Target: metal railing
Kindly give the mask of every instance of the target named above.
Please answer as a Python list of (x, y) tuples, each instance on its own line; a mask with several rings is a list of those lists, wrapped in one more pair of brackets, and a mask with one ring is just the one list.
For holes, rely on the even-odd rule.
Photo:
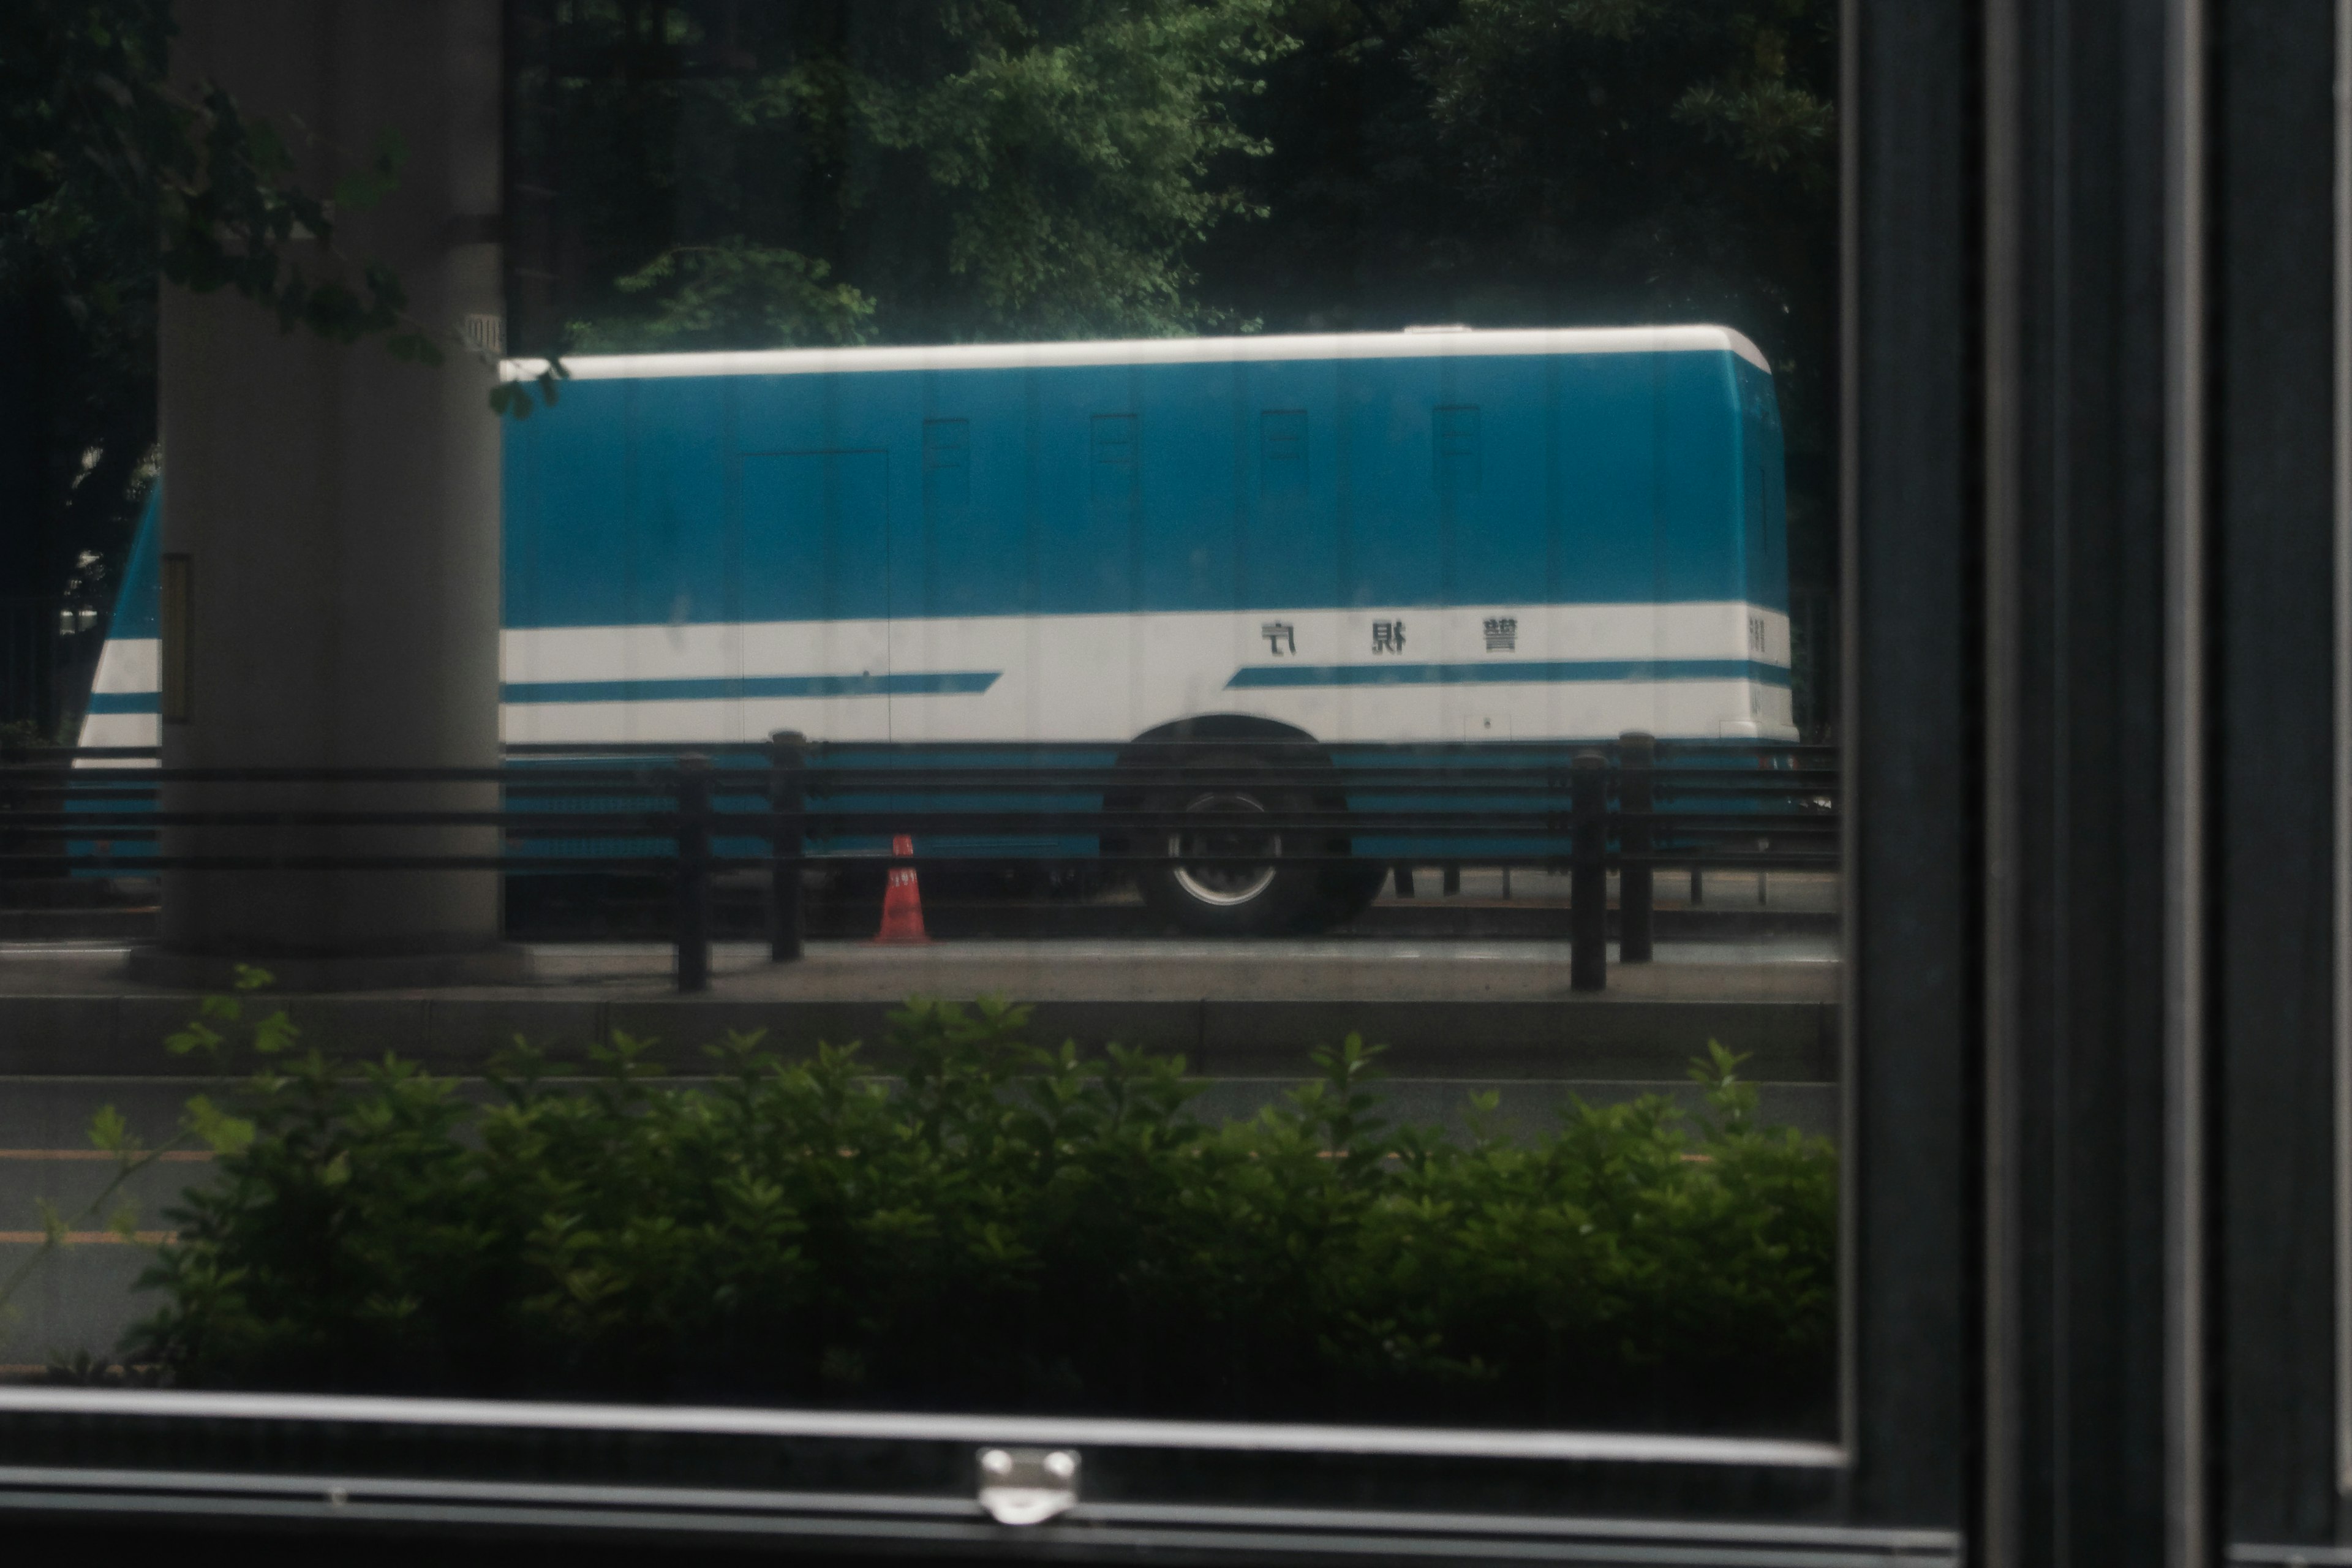
[[(0, 763), (0, 879), (245, 870), (466, 870), (655, 873), (674, 884), (677, 988), (708, 988), (712, 878), (720, 871), (765, 868), (770, 958), (789, 963), (803, 954), (803, 868), (873, 862), (923, 868), (1005, 867), (1069, 854), (1034, 847), (1042, 837), (1118, 870), (1382, 864), (1409, 889), (1413, 867), (1538, 867), (1569, 873), (1571, 988), (1594, 992), (1607, 984), (1607, 874), (1619, 873), (1620, 962), (1652, 958), (1655, 870), (1834, 868), (1839, 840), (1834, 752), (1772, 743), (1668, 742), (1633, 733), (1609, 743), (1503, 742), (1349, 744), (1223, 738), (1118, 746), (1083, 742), (814, 742), (788, 731), (755, 746), (514, 745), (501, 768), (158, 768), (152, 748), (59, 749)], [(499, 809), (160, 808), (165, 785), (496, 784)], [(509, 847), (495, 854), (322, 853), (302, 844), (298, 829), (496, 828)], [(1260, 807), (1244, 820), (1256, 844), (1225, 851), (1186, 843), (1212, 822), (1187, 806), (1206, 793), (1246, 795)], [(291, 842), (161, 853), (160, 834), (178, 829), (295, 833)], [(914, 840), (911, 857), (890, 852), (898, 837)]]

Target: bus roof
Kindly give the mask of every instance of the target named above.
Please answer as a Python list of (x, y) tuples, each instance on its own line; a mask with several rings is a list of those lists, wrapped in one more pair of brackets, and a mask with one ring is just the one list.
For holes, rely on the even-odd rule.
[[(777, 350), (567, 357), (562, 363), (572, 379), (592, 380), (1133, 364), (1698, 352), (1731, 353), (1769, 374), (1769, 363), (1748, 338), (1733, 329), (1715, 325), (1479, 331), (1464, 329), (1416, 330), (1389, 333), (1348, 333)], [(524, 359), (502, 362), (503, 380), (531, 380), (546, 369), (546, 361)]]

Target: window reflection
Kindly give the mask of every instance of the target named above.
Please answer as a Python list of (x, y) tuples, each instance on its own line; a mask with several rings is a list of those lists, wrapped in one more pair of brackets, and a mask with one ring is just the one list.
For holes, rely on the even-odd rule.
[[(530, 949), (529, 978), (409, 1008), (258, 978), (109, 1061), (122, 1081), (33, 1090), (0, 1190), (26, 1211), (16, 1375), (101, 1382), (1468, 1426), (1827, 1433), (1835, 1400), (1836, 559), (1829, 475), (1834, 217), (1832, 6), (1205, 0), (845, 6), (522, 2), (510, 26), (507, 374), (499, 472), (505, 936)], [(182, 667), (158, 656), (157, 510), (143, 495), (120, 517), (121, 594), (78, 737), (88, 746), (152, 746)], [(113, 816), (62, 851), (134, 936), (154, 889)], [(716, 935), (709, 992), (674, 1001), (670, 946)], [(96, 952), (26, 985), (128, 986)]]

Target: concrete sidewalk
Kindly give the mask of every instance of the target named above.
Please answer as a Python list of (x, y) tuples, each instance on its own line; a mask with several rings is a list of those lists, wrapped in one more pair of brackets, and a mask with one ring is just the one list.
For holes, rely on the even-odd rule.
[[(964, 1000), (992, 993), (1034, 1005), (1036, 1037), (1123, 1043), (1186, 1053), (1193, 1071), (1216, 1078), (1294, 1075), (1309, 1049), (1354, 1031), (1391, 1047), (1391, 1068), (1438, 1077), (1672, 1079), (1712, 1037), (1753, 1055), (1748, 1071), (1759, 1080), (1823, 1082), (1835, 1079), (1838, 966), (1825, 942), (1662, 950), (1657, 963), (1612, 966), (1610, 990), (1593, 996), (1571, 993), (1560, 943), (1370, 942), (954, 942), (913, 949), (815, 943), (802, 963), (775, 966), (752, 944), (719, 946), (710, 991), (694, 997), (676, 994), (666, 947), (533, 947), (529, 983), (504, 986), (285, 996), (280, 1002), (310, 1037), (348, 1052), (397, 1051), (443, 1068), (476, 1065), (521, 1035), (564, 1061), (615, 1031), (660, 1038), (680, 1067), (699, 1059), (694, 1048), (733, 1029), (761, 1029), (787, 1050), (881, 1036), (887, 1014), (911, 994)], [(173, 1070), (160, 1042), (194, 1014), (199, 997), (131, 982), (121, 947), (0, 946), (0, 1075), (149, 1074)]]

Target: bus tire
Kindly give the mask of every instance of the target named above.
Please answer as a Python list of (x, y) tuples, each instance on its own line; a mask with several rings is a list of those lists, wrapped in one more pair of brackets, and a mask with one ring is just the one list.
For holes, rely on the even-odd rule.
[[(1146, 903), (1164, 921), (1188, 932), (1207, 935), (1272, 935), (1296, 931), (1317, 910), (1322, 870), (1313, 860), (1285, 861), (1283, 832), (1251, 828), (1250, 818), (1293, 814), (1310, 809), (1312, 803), (1303, 795), (1277, 788), (1214, 783), (1154, 794), (1147, 803), (1153, 814), (1190, 819), (1162, 837), (1141, 841), (1137, 847), (1157, 852), (1240, 854), (1265, 848), (1268, 858), (1263, 865), (1188, 866), (1181, 862), (1138, 867), (1138, 880)], [(1194, 758), (1192, 764), (1202, 772), (1230, 775), (1263, 770), (1266, 763), (1244, 751)]]

